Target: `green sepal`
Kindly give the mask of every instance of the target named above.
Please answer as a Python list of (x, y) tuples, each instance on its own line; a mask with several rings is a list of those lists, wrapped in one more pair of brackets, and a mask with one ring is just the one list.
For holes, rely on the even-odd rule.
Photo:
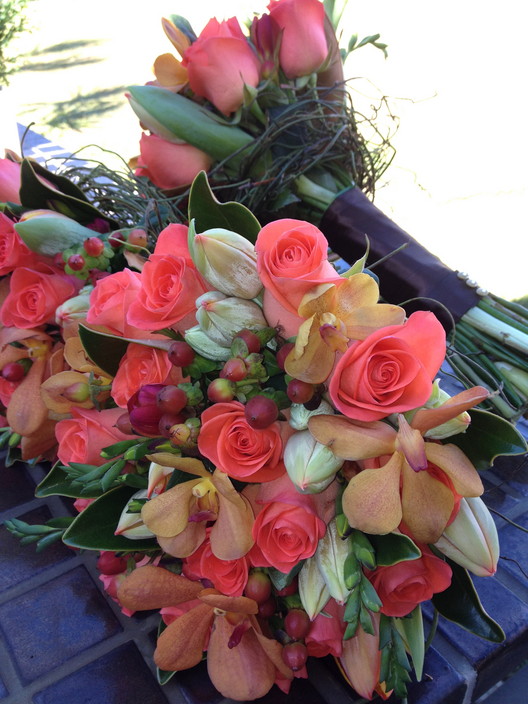
[(453, 572), (451, 585), (444, 591), (433, 595), (432, 602), (434, 606), (442, 616), (481, 638), (498, 643), (505, 641), (505, 635), (500, 625), (489, 616), (481, 604), (479, 597), (467, 570), (446, 558)]
[[(90, 203), (85, 194), (67, 178), (47, 170), (40, 164), (32, 160), (24, 159), (21, 164), (21, 186), (19, 194), (22, 205), (29, 210), (44, 209), (51, 209), (69, 216), (84, 225), (92, 222), (98, 217), (108, 222), (111, 230), (119, 228), (119, 223), (103, 213)], [(51, 183), (57, 190), (51, 188), (43, 182), (42, 178)]]
[(369, 535), (369, 538), (375, 550), (377, 566), (391, 566), (404, 561), (413, 560), (420, 558), (422, 554), (420, 550), (411, 538), (403, 534), (394, 533), (390, 533), (385, 535)]
[(382, 605), (382, 603), (374, 587), (365, 575), (362, 575), (361, 581), (359, 586), (360, 592), (361, 600), (365, 607), (371, 611), (378, 612)]
[(260, 223), (248, 208), (239, 203), (233, 201), (222, 203), (215, 197), (210, 187), (206, 174), (203, 170), (195, 178), (191, 187), (189, 199), (189, 222), (195, 221), (195, 233), (201, 233), (214, 228), (222, 228), (236, 233), (244, 237), (254, 244), (261, 229)]
[(368, 569), (375, 569), (376, 565), (376, 561), (375, 552), (370, 540), (371, 537), (358, 530), (353, 530), (350, 537), (352, 549), (359, 562)]
[(138, 439), (133, 439), (129, 440), (122, 441), (106, 447), (101, 450), (100, 456), (106, 459), (111, 459), (119, 456), (126, 452), (130, 448), (134, 447), (138, 445)]
[(129, 343), (125, 339), (106, 335), (92, 330), (79, 324), (79, 336), (87, 356), (101, 369), (114, 378), (119, 368), (119, 364), (126, 352)]
[(159, 549), (157, 542), (153, 539), (143, 539), (133, 540), (121, 535), (113, 535), (117, 526), (123, 510), (131, 496), (136, 493), (136, 489), (123, 485), (109, 491), (101, 496), (83, 510), (75, 519), (63, 536), (63, 542), (68, 546), (82, 549), (136, 552), (149, 551)]
[(268, 574), (273, 585), (277, 591), (280, 591), (289, 585), (302, 568), (304, 564), (305, 560), (302, 560), (296, 564), (290, 572), (284, 573), (274, 568), (268, 568)]
[(528, 450), (528, 445), (520, 432), (509, 422), (495, 414), (486, 411), (473, 409), (470, 413), (471, 417), (471, 422), (466, 432), (449, 438), (449, 442), (458, 446), (466, 455), (473, 464), (477, 470), (485, 470), (490, 468), (497, 457), (505, 455), (512, 456), (525, 454)]
[(85, 488), (83, 484), (74, 480), (61, 466), (60, 462), (57, 462), (43, 480), (36, 486), (35, 495), (38, 498), (44, 498), (49, 496), (58, 495), (73, 498), (95, 498), (101, 494), (100, 488), (91, 492), (86, 493)]
[(420, 605), (417, 605), (408, 617), (400, 618), (394, 618), (393, 623), (403, 639), (407, 650), (410, 654), (417, 681), (421, 681), (423, 673), (423, 669), (425, 650), (425, 642), (422, 613)]

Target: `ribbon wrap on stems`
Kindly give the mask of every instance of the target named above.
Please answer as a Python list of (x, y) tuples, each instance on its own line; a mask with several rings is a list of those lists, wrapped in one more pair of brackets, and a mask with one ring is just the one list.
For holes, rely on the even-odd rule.
[[(341, 193), (326, 210), (319, 224), (333, 251), (350, 263), (364, 255), (366, 235), (370, 242), (370, 259), (375, 261), (386, 257), (402, 246), (406, 246), (382, 263), (375, 271), (380, 274), (380, 290), (382, 298), (392, 303), (400, 303), (414, 298), (434, 299), (447, 308), (456, 322), (479, 302), (480, 296), (471, 288), (451, 269), (392, 221), (370, 201), (360, 189), (353, 187)], [(419, 303), (413, 302), (408, 308), (434, 307), (434, 311), (445, 327), (452, 328), (452, 321), (439, 306), (424, 300)]]

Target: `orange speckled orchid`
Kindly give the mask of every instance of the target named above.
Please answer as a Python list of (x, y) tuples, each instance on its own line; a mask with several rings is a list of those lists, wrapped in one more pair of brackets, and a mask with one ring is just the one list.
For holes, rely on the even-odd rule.
[(310, 431), (318, 441), (330, 447), (337, 456), (354, 461), (377, 460), (378, 467), (369, 466), (352, 477), (343, 494), (343, 510), (351, 526), (371, 534), (385, 534), (395, 530), (403, 522), (417, 541), (431, 544), (438, 540), (456, 508), (457, 497), (476, 497), (482, 494), (483, 486), (479, 475), (465, 454), (454, 444), (441, 444), (424, 440), (423, 433), (469, 409), (489, 396), (489, 392), (482, 387), (474, 387), (459, 394), (437, 408), (418, 410), (409, 424), (403, 415), (398, 415), (399, 431), (382, 421), (364, 422), (353, 421), (341, 416), (313, 416), (308, 423)]
[(193, 458), (182, 458), (162, 453), (148, 457), (157, 463), (195, 474), (197, 478), (178, 484), (148, 501), (142, 509), (142, 519), (146, 526), (155, 534), (162, 549), (175, 557), (186, 557), (194, 552), (202, 543), (206, 536), (206, 522), (215, 521), (210, 533), (211, 549), (215, 556), (223, 560), (232, 560), (240, 558), (250, 550), (253, 544), (252, 531), (254, 516), (249, 501), (235, 490), (227, 474), (217, 469), (212, 474), (206, 470), (202, 462)]
[[(156, 58), (153, 69), (156, 77), (157, 84), (164, 88), (178, 93), (188, 82), (188, 77), (187, 70), (173, 54), (165, 53)], [(162, 25), (166, 35), (180, 55), (182, 56), (191, 43), (187, 36), (168, 19), (162, 18)]]
[(373, 332), (385, 326), (403, 324), (406, 312), (399, 306), (378, 303), (379, 297), (379, 288), (374, 279), (367, 274), (357, 273), (337, 284), (325, 283), (316, 287), (303, 297), (297, 313), (305, 319), (299, 328), (294, 348), (289, 354), (285, 363), (285, 369), (288, 374), (303, 381), (314, 384), (324, 382), (332, 370), (334, 364), (336, 352), (345, 352), (350, 340), (363, 340)]
[(258, 606), (255, 601), (246, 597), (228, 597), (213, 589), (203, 589), (201, 584), (156, 566), (144, 566), (135, 570), (121, 583), (118, 593), (119, 603), (133, 611), (174, 606), (192, 601), (187, 610), (170, 624), (159, 637), (154, 657), (156, 664), (163, 670), (178, 671), (192, 667), (200, 662), (206, 647), (208, 672), (214, 686), (225, 696), (240, 701), (250, 700), (263, 696), (271, 689), (278, 675), (289, 680), (293, 679), (293, 672), (283, 663), (281, 655), (282, 647), (278, 642), (265, 636), (255, 616), (258, 612)]

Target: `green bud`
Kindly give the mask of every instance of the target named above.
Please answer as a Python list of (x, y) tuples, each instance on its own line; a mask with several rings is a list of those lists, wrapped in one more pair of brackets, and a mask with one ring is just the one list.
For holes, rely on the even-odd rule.
[(330, 593), (317, 564), (316, 560), (313, 556), (305, 562), (298, 576), (298, 583), (299, 593), (303, 607), (308, 614), (311, 620), (314, 620), (324, 607), (330, 598)]
[(348, 597), (349, 591), (345, 583), (344, 568), (344, 564), (348, 554), (348, 541), (340, 538), (337, 533), (335, 519), (328, 524), (326, 532), (323, 538), (319, 541), (315, 556), (316, 562), (331, 595), (338, 603), (344, 603)]
[(267, 325), (261, 308), (254, 302), (240, 298), (228, 297), (217, 291), (211, 291), (200, 296), (196, 302), (197, 309), (196, 318), (200, 328), (214, 342), (224, 347), (231, 347), (234, 335), (244, 328), (259, 328)]
[(289, 476), (298, 491), (302, 493), (318, 493), (324, 490), (334, 479), (336, 473), (344, 463), (344, 459), (336, 457), (330, 449), (315, 440), (308, 429), (293, 434), (287, 441), (284, 451), (284, 463)]

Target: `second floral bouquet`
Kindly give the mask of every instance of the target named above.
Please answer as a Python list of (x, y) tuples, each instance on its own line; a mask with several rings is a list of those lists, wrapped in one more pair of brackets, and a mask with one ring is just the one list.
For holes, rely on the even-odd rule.
[[(211, 681), (224, 696), (245, 702), (265, 695), (275, 684), (287, 692), (295, 677), (307, 677), (306, 658), (334, 655), (348, 681), (362, 697), (405, 695), (412, 668), (421, 679), (425, 646), (421, 604), (432, 599), (434, 611), (487, 639), (501, 641), (504, 633), (481, 606), (468, 573), (493, 576), (499, 555), (495, 525), (483, 501), (480, 474), (500, 452), (524, 452), (525, 442), (507, 422), (484, 411), (468, 412), (489, 394), (478, 386), (451, 397), (439, 387), (438, 375), (446, 353), (445, 330), (432, 312), (417, 311), (408, 317), (401, 307), (379, 302), (378, 283), (359, 261), (341, 276), (327, 259), (328, 243), (317, 227), (301, 220), (281, 219), (262, 226), (244, 205), (216, 201), (202, 172), (194, 181), (189, 198), (189, 225), (174, 223), (162, 230), (150, 250), (140, 228), (124, 234), (110, 221), (103, 223), (79, 194), (64, 201), (55, 182), (55, 202), (76, 206), (82, 225), (64, 215), (12, 207), (2, 217), (2, 234), (11, 258), (5, 261), (2, 308), (2, 398), (7, 408), (4, 435), (25, 460), (42, 456), (59, 458), (37, 489), (37, 496), (57, 494), (74, 498), (79, 515), (32, 527), (15, 519), (7, 524), (13, 533), (41, 548), (60, 537), (70, 547), (99, 551), (98, 563), (106, 589), (125, 611), (160, 609), (162, 620), (155, 656), (161, 682), (206, 658)], [(483, 432), (498, 443), (480, 443)]]

